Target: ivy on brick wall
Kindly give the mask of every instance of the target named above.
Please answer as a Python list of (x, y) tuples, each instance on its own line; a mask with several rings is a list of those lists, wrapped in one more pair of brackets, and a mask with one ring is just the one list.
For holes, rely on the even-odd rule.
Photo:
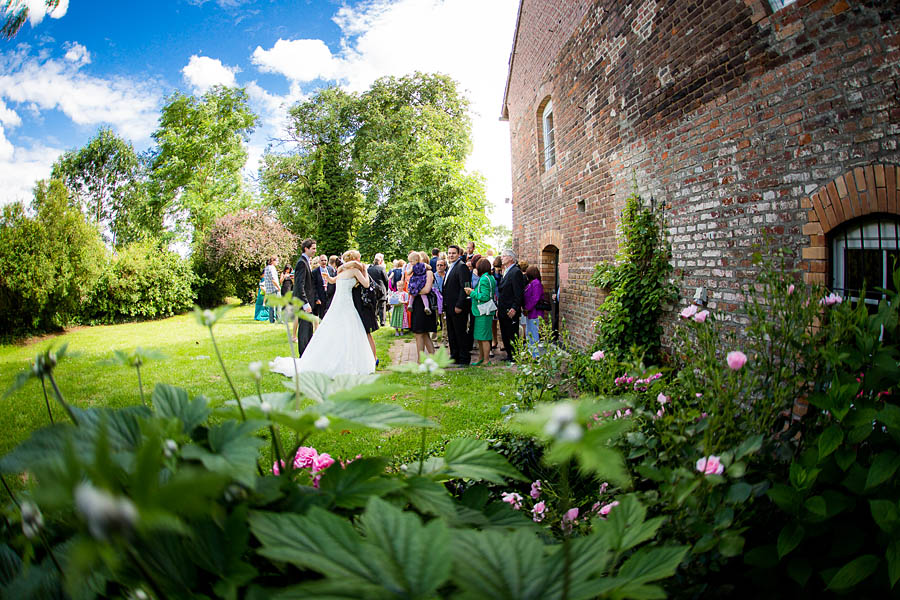
[(662, 217), (658, 210), (644, 206), (636, 189), (626, 200), (619, 227), (619, 250), (613, 263), (598, 263), (591, 278), (591, 285), (608, 290), (608, 295), (599, 308), (595, 322), (597, 335), (596, 348), (625, 355), (634, 345), (652, 361), (659, 355), (661, 330), (659, 319), (664, 304), (674, 302), (678, 296), (677, 288), (672, 281), (671, 248), (666, 237)]

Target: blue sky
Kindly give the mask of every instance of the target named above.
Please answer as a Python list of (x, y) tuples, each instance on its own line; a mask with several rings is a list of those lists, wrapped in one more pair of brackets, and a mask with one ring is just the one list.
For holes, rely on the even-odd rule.
[(101, 126), (109, 126), (141, 151), (149, 147), (164, 98), (176, 90), (199, 94), (215, 83), (244, 86), (261, 121), (251, 141), (247, 175), (252, 181), (259, 159), (270, 139), (282, 137), (285, 109), (325, 85), (336, 84), (353, 91), (364, 91), (377, 76), (406, 74), (415, 70), (444, 72), (457, 79), (472, 101), (474, 150), (467, 167), (485, 174), (493, 222), (511, 225), (511, 208), (504, 200), (511, 196), (508, 125), (498, 121), (519, 0), (366, 0), (357, 2), (328, 0), (164, 0), (146, 1), (62, 0), (56, 11), (44, 15), (43, 0), (16, 0), (32, 7), (31, 19), (11, 42), (0, 41), (0, 204), (30, 197), (34, 181), (49, 175), (50, 166), (61, 152), (83, 146)]

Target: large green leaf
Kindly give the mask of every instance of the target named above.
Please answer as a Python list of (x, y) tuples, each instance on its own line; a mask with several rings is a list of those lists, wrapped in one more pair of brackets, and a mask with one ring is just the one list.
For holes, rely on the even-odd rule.
[(354, 400), (331, 401), (324, 401), (307, 409), (308, 412), (325, 415), (333, 419), (338, 419), (348, 426), (358, 425), (378, 429), (388, 429), (393, 427), (402, 426), (435, 427), (435, 423), (419, 415), (392, 404), (372, 403), (365, 400), (353, 399)]
[(658, 517), (645, 521), (646, 509), (633, 495), (627, 495), (620, 498), (619, 504), (611, 509), (606, 520), (594, 519), (593, 524), (596, 532), (609, 546), (613, 550), (620, 553), (624, 552), (653, 537), (663, 521), (664, 517)]
[(543, 551), (543, 545), (535, 535), (524, 530), (508, 533), (497, 531), (477, 531), (468, 529), (453, 531), (454, 581), (463, 592), (463, 597), (490, 599), (503, 598), (513, 600), (547, 600), (546, 588), (549, 584), (546, 560)]
[(131, 406), (118, 409), (98, 408), (81, 409), (75, 406), (71, 407), (79, 426), (91, 435), (96, 436), (100, 428), (104, 428), (110, 445), (113, 450), (135, 450), (142, 442), (141, 421), (151, 416), (150, 410), (143, 406)]
[(865, 487), (867, 490), (879, 485), (891, 477), (900, 465), (900, 460), (897, 453), (891, 450), (887, 450), (876, 455), (869, 469), (866, 480)]
[(617, 576), (629, 580), (633, 584), (642, 584), (672, 576), (688, 551), (688, 546), (680, 546), (676, 547), (644, 548), (639, 550), (626, 561), (619, 570)]
[(887, 500), (877, 499), (869, 500), (871, 513), (874, 520), (883, 531), (890, 533), (900, 525), (900, 511), (896, 502)]
[(900, 578), (900, 540), (893, 539), (890, 543), (887, 549), (885, 557), (887, 561), (888, 570), (888, 574), (891, 584), (892, 589)]
[[(344, 392), (339, 398), (343, 400), (352, 399), (367, 399), (378, 393), (369, 387), (379, 379), (380, 375), (373, 374), (365, 375), (339, 375), (333, 379), (325, 374), (314, 372), (301, 372), (299, 376), (299, 385), (301, 394), (318, 402), (324, 402), (336, 394)], [(283, 383), (289, 389), (294, 389), (294, 381)], [(358, 388), (355, 392), (353, 388)]]
[(9, 546), (5, 544), (0, 544), (0, 586), (6, 586), (17, 576), (22, 566), (22, 560)]
[(444, 484), (432, 480), (425, 477), (413, 476), (405, 480), (406, 487), (401, 491), (404, 495), (416, 509), (422, 512), (451, 519), (456, 516), (456, 509), (452, 498)]
[(184, 446), (181, 451), (183, 458), (200, 460), (208, 470), (227, 475), (248, 487), (253, 487), (255, 483), (258, 449), (265, 442), (252, 434), (261, 426), (259, 422), (251, 421), (240, 423), (233, 421), (227, 421), (209, 430), (208, 439), (210, 450), (194, 444)]
[(50, 462), (61, 462), (66, 453), (67, 448), (71, 447), (76, 455), (88, 461), (93, 454), (94, 440), (88, 431), (67, 423), (53, 425), (39, 429), (33, 432), (30, 437), (0, 459), (0, 472), (7, 473), (21, 473), (27, 471), (32, 471), (39, 465)]
[(782, 558), (796, 548), (803, 539), (805, 534), (804, 528), (796, 521), (791, 521), (782, 529), (778, 537), (777, 543), (778, 557)]
[(404, 486), (399, 479), (383, 477), (388, 460), (383, 458), (361, 458), (353, 461), (344, 468), (334, 465), (325, 471), (320, 482), (320, 491), (330, 497), (335, 505), (342, 508), (356, 508), (365, 506), (370, 496), (383, 496)]
[(763, 439), (763, 434), (752, 436), (741, 443), (734, 451), (734, 460), (738, 461), (750, 454), (754, 453), (760, 449)]
[(842, 567), (837, 572), (828, 582), (827, 589), (838, 591), (844, 591), (850, 589), (867, 578), (875, 571), (881, 559), (873, 555), (864, 555), (854, 559)]
[(503, 483), (505, 478), (527, 481), (525, 477), (509, 464), (506, 459), (496, 452), (487, 449), (487, 442), (482, 440), (466, 439), (455, 439), (447, 445), (444, 457), (446, 472), (450, 477), (465, 477), (490, 481), (494, 483)]
[(184, 389), (166, 384), (158, 383), (155, 387), (151, 397), (153, 408), (157, 415), (164, 418), (178, 418), (183, 424), (183, 432), (188, 434), (205, 421), (211, 412), (205, 399), (200, 396), (191, 401)]
[(832, 424), (819, 435), (818, 442), (818, 447), (819, 461), (824, 459), (838, 448), (843, 440), (843, 431), (840, 426), (836, 424)]

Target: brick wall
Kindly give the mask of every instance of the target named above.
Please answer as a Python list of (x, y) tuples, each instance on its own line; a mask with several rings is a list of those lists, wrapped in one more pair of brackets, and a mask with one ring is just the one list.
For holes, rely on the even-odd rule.
[[(765, 0), (607, 0), (567, 2), (565, 16), (549, 2), (522, 0), (504, 108), (510, 122), (513, 187), (513, 238), (517, 252), (536, 265), (548, 243), (559, 248), (562, 315), (576, 340), (585, 345), (592, 341), (591, 322), (602, 295), (587, 283), (595, 263), (615, 256), (615, 227), (625, 199), (635, 182), (644, 199), (664, 206), (683, 296), (692, 297), (695, 287), (706, 287), (712, 307), (726, 312), (726, 320), (740, 326), (743, 291), (756, 275), (750, 260), (751, 248), (769, 234), (776, 245), (794, 249), (798, 266), (814, 274), (808, 280), (827, 282), (827, 232), (862, 213), (840, 210), (843, 197), (851, 201), (847, 176), (873, 190), (890, 188), (898, 181), (900, 117), (900, 6), (890, 1), (803, 0), (772, 15)], [(549, 96), (553, 102), (558, 163), (544, 170), (538, 110)], [(873, 191), (875, 212), (898, 214), (898, 202), (878, 204), (878, 191)]]

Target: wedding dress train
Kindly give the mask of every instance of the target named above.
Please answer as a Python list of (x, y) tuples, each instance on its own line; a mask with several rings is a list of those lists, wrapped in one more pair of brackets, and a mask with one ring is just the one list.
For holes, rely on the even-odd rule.
[[(352, 300), (352, 289), (358, 280), (354, 278), (338, 279), (332, 302), (325, 316), (320, 323), (301, 357), (296, 362), (298, 372), (319, 372), (332, 377), (342, 374), (369, 374), (375, 372), (375, 363), (363, 325)], [(290, 377), (294, 375), (294, 360), (289, 357), (277, 357), (269, 363), (269, 370)]]

